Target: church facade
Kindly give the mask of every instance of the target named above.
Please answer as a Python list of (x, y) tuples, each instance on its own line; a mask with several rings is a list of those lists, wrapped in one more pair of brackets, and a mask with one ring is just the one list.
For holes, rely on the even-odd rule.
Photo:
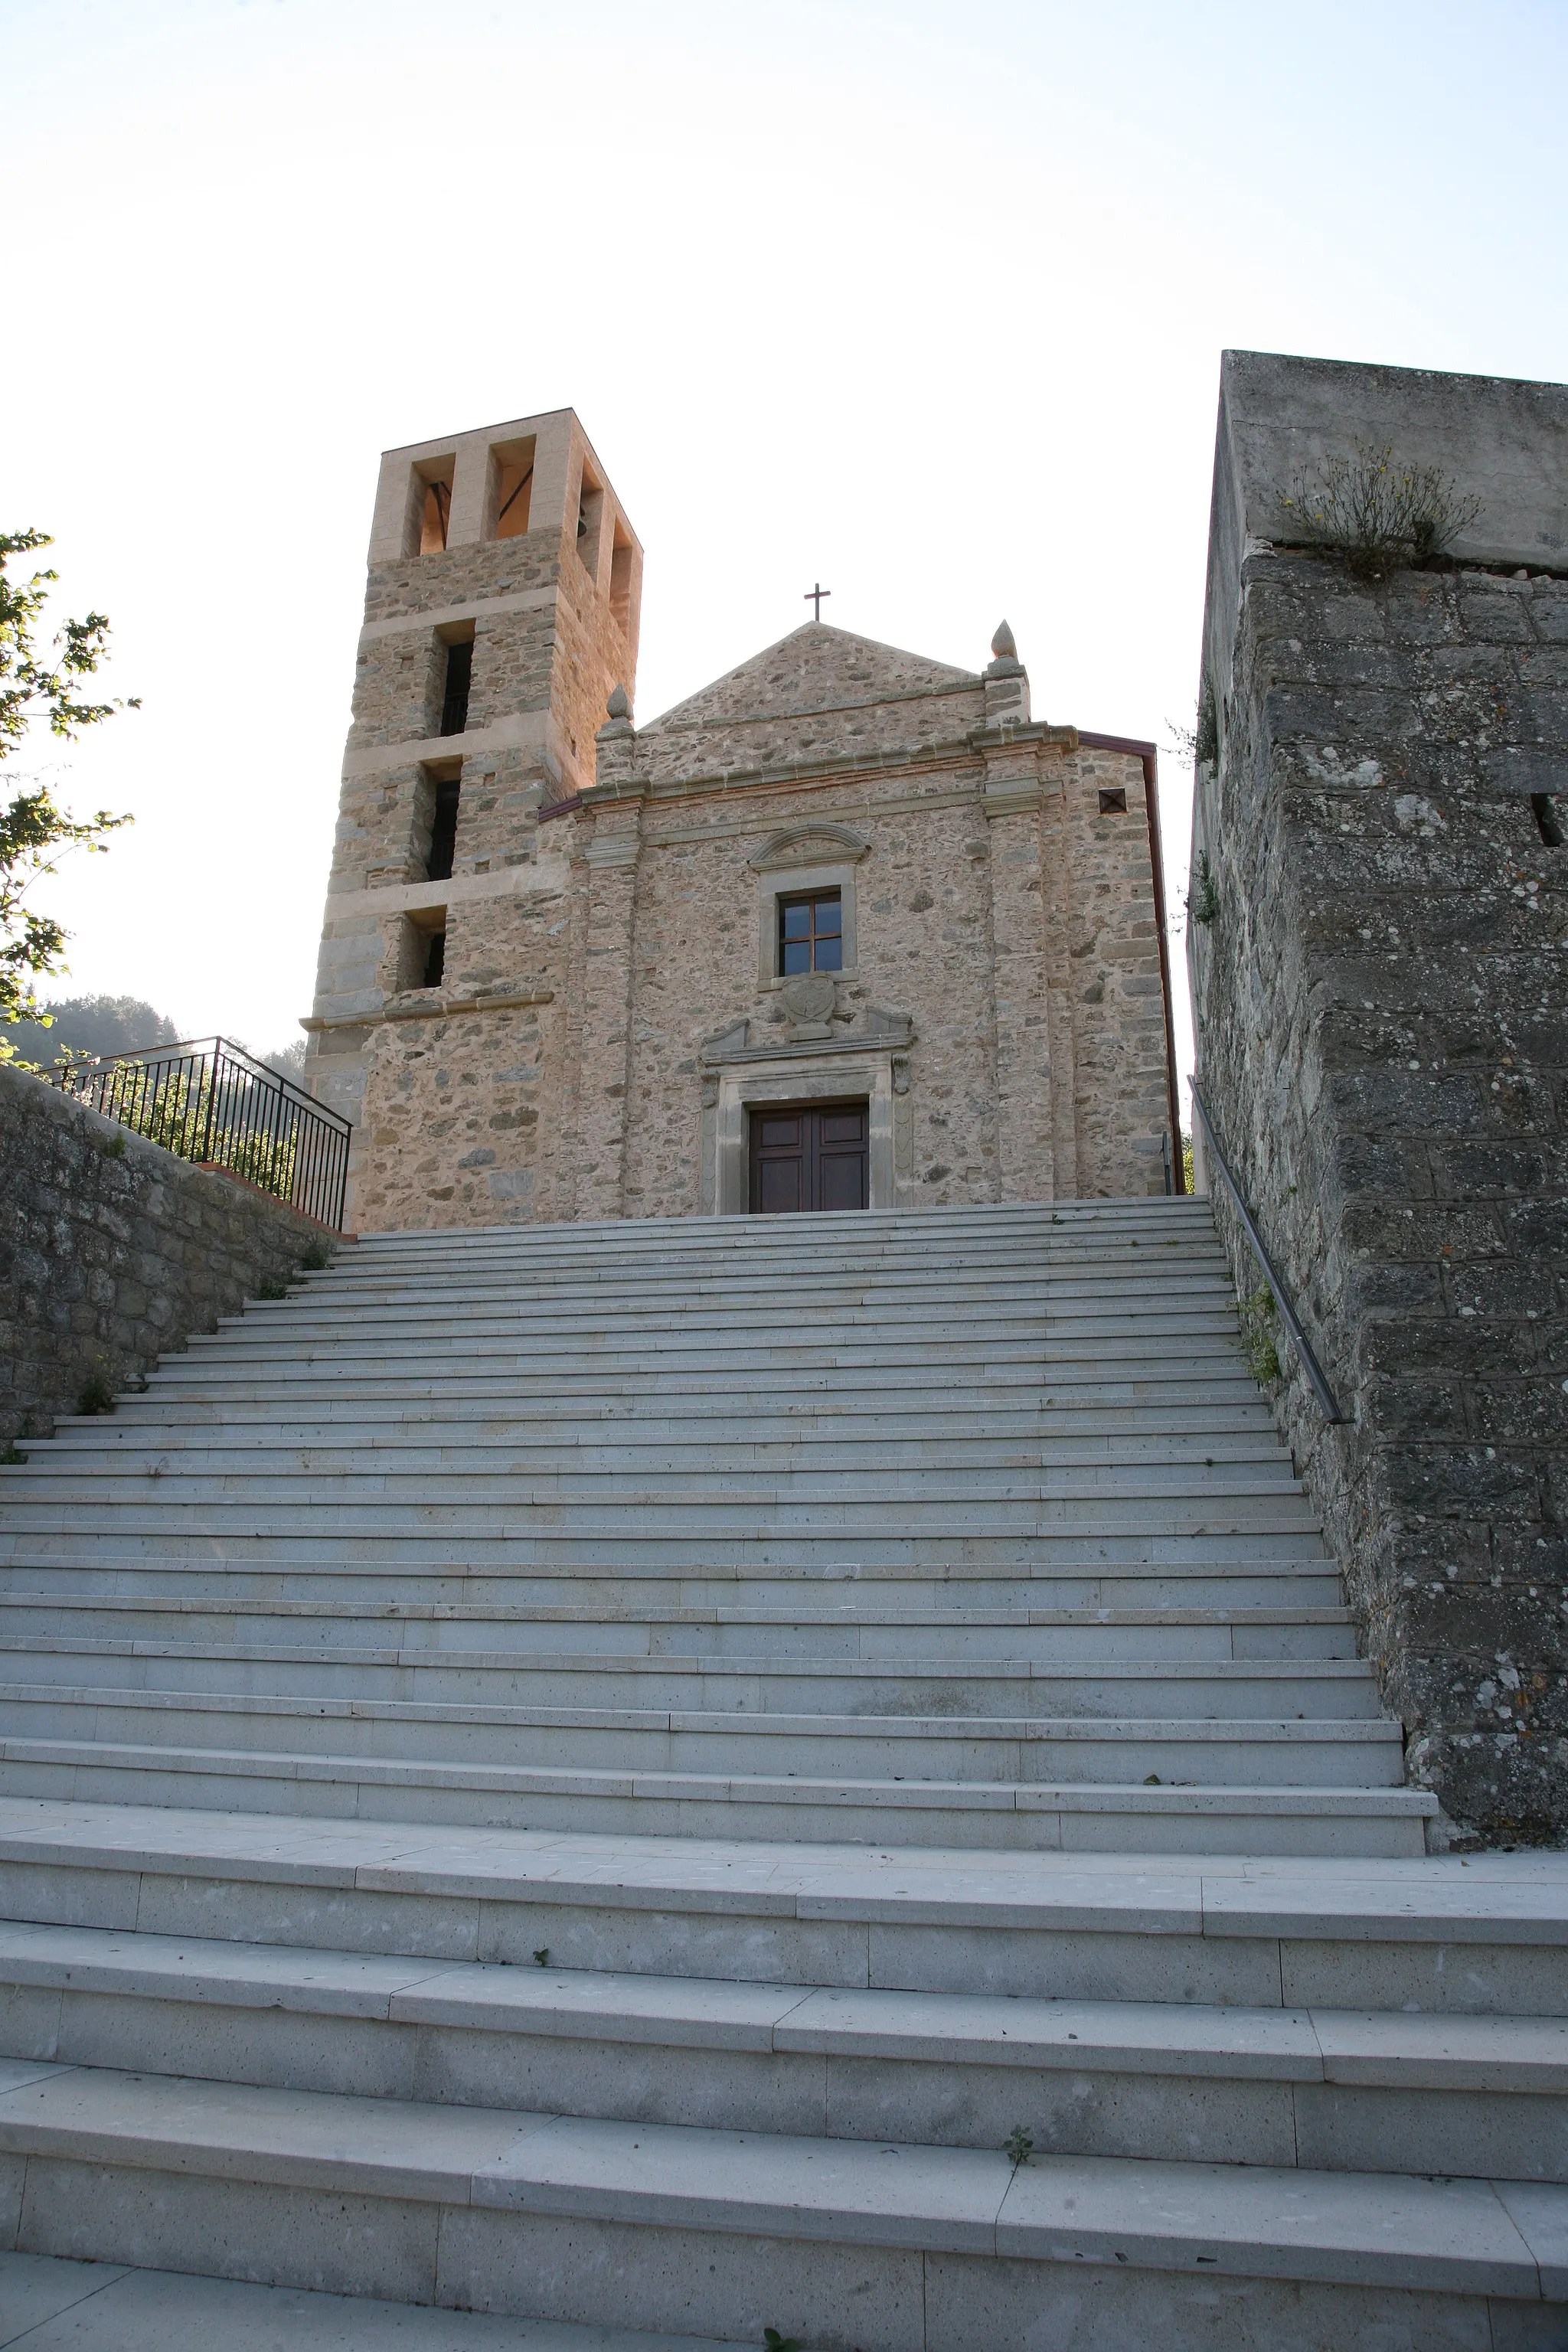
[(363, 1231), (862, 1207), (869, 1209), (1162, 1192), (1181, 1175), (1153, 747), (1033, 719), (1028, 679), (1005, 624), (973, 673), (812, 621), (642, 729), (633, 723), (642, 549), (576, 417), (568, 410), (386, 454), (381, 470), (354, 702), (307, 1056), (308, 1083), (355, 1123), (348, 1223)]

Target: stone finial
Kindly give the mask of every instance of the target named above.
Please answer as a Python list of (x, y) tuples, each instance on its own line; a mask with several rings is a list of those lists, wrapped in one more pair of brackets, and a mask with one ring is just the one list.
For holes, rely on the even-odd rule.
[(605, 722), (597, 731), (595, 740), (601, 743), (606, 740), (631, 737), (635, 731), (631, 719), (631, 704), (624, 686), (617, 682), (609, 695), (606, 707), (608, 715)]
[(1023, 675), (1023, 667), (1018, 658), (1016, 640), (1010, 625), (1003, 619), (994, 633), (990, 645), (994, 658), (984, 674), (987, 677), (1015, 677)]

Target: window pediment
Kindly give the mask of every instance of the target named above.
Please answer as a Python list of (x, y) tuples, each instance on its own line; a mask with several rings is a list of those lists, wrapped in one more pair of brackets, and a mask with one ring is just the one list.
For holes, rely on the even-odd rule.
[(759, 872), (858, 863), (869, 850), (869, 842), (847, 827), (817, 822), (786, 828), (771, 835), (748, 859), (749, 866)]

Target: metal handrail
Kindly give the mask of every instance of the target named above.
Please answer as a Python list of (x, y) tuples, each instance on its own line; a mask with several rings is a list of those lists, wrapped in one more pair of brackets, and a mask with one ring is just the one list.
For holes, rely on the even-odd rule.
[(61, 1063), (40, 1074), (57, 1087), (182, 1158), (225, 1170), (288, 1202), (317, 1223), (342, 1229), (352, 1123), (230, 1041), (216, 1036)]
[(1298, 1317), (1289, 1295), (1268, 1255), (1247, 1204), (1216, 1137), (1213, 1120), (1195, 1081), (1189, 1081), (1194, 1110), (1202, 1121), (1208, 1146), (1279, 1311), (1287, 1326), (1307, 1377), (1329, 1424), (1345, 1424), (1349, 1418), (1342, 1412)]

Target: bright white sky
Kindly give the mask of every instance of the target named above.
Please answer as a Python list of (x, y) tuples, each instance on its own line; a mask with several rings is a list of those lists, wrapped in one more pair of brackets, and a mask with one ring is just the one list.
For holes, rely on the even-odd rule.
[[(135, 812), (109, 857), (78, 860), (42, 902), (71, 926), (70, 973), (53, 992), (142, 994), (192, 1034), (221, 1030), (271, 1050), (309, 1008), (379, 450), (565, 404), (578, 409), (648, 551), (637, 715), (645, 719), (800, 623), (818, 576), (833, 623), (973, 667), (1005, 614), (1031, 672), (1037, 716), (1163, 741), (1194, 704), (1218, 353), (1226, 344), (1524, 377), (1568, 377), (1563, 147), (1568, 14), (1559, 0), (1320, 0), (1310, 9), (1262, 0), (942, 1), (594, 0), (0, 0), (9, 295), (0, 408), (0, 526), (50, 529), (68, 610), (106, 609), (115, 626), (111, 689), (145, 700), (52, 767), (71, 803)], [(1189, 780), (1171, 757), (1162, 766), (1173, 905), (1185, 870)]]

